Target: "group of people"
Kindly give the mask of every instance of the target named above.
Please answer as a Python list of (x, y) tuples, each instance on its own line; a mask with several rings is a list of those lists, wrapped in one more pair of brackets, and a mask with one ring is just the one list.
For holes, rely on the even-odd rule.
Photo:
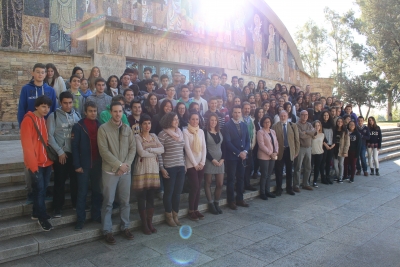
[[(179, 72), (173, 73), (172, 84), (167, 75), (152, 74), (152, 68), (144, 68), (144, 80), (138, 80), (138, 70), (127, 68), (119, 79), (115, 74), (104, 80), (98, 67), (92, 68), (89, 78), (85, 78), (81, 67), (75, 67), (69, 80), (65, 83), (54, 65), (37, 63), (33, 68), (31, 81), (22, 88), (18, 110), (28, 195), (33, 203), (32, 217), (46, 231), (53, 229), (45, 205), (46, 193), (52, 170), (54, 170), (54, 185), (52, 195), (52, 217), (60, 218), (64, 207), (66, 182), (69, 178), (72, 207), (76, 210), (77, 218), (74, 230), (81, 231), (86, 220), (86, 212), (90, 212), (92, 220), (101, 223), (105, 239), (110, 244), (116, 244), (112, 231), (112, 209), (119, 207), (121, 221), (120, 228), (127, 239), (135, 238), (129, 229), (130, 199), (132, 190), (136, 195), (143, 233), (148, 234), (157, 232), (152, 223), (156, 193), (163, 199), (166, 223), (172, 227), (181, 225), (178, 218), (180, 198), (185, 182), (189, 188), (189, 219), (196, 221), (205, 218), (198, 208), (203, 179), (209, 213), (222, 214), (219, 204), (225, 178), (228, 204), (230, 209), (250, 206), (243, 199), (244, 190), (260, 190), (260, 198), (264, 200), (281, 196), (284, 188), (289, 195), (318, 187), (319, 174), (323, 184), (341, 183), (347, 179), (352, 183), (356, 174), (368, 175), (365, 155), (368, 150), (370, 174), (379, 175), (378, 151), (381, 147), (381, 131), (373, 117), (369, 117), (366, 127), (363, 117), (354, 115), (351, 104), (343, 107), (341, 100), (311, 92), (310, 85), (303, 91), (292, 85), (288, 91), (285, 85), (276, 84), (275, 88), (268, 90), (264, 81), (244, 85), (244, 79), (233, 76), (231, 85), (226, 84), (227, 74), (213, 74), (197, 84), (181, 82), (185, 80)], [(270, 179), (275, 171), (276, 189), (271, 193)], [(250, 178), (260, 178), (260, 188), (253, 187)], [(85, 201), (91, 188), (91, 206)], [(214, 176), (215, 190), (210, 189)], [(286, 175), (286, 187), (281, 186)], [(331, 177), (331, 166), (336, 174)]]

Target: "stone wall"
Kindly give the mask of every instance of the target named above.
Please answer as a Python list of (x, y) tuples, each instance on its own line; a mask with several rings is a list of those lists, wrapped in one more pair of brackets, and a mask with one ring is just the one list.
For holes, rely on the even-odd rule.
[(311, 78), (310, 81), (311, 88), (311, 92), (320, 92), (322, 96), (332, 96), (333, 89), (334, 85), (334, 81), (335, 82), (333, 78)]
[(59, 71), (61, 76), (65, 79), (69, 78), (74, 67), (79, 66), (83, 68), (85, 72), (85, 77), (88, 77), (92, 65), (92, 61), (91, 57), (85, 56), (56, 55), (52, 54), (31, 53), (10, 51), (9, 51), (0, 51), (0, 122), (11, 122), (16, 121), (18, 101), (21, 88), (30, 80), (32, 69), (35, 63), (51, 63), (55, 64)]

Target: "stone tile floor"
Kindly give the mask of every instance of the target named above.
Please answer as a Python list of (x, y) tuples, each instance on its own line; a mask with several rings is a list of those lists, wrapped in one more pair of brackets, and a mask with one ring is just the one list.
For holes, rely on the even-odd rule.
[(182, 239), (178, 228), (171, 228), (164, 224), (156, 225), (158, 233), (147, 237), (139, 231), (135, 231), (135, 240), (131, 241), (126, 240), (121, 236), (117, 236), (117, 245), (113, 246), (107, 245), (103, 240), (99, 240), (3, 264), (5, 266), (183, 266), (331, 266), (350, 267), (400, 266), (400, 160), (381, 163), (381, 176), (356, 176), (354, 185), (349, 183), (329, 185), (321, 185), (314, 191), (303, 191), (295, 196), (284, 195), (275, 199), (264, 201), (258, 198), (250, 201), (250, 207), (233, 211), (224, 207), (223, 214), (217, 216), (207, 213), (204, 221), (194, 222), (184, 218), (180, 221), (193, 231), (188, 239)]

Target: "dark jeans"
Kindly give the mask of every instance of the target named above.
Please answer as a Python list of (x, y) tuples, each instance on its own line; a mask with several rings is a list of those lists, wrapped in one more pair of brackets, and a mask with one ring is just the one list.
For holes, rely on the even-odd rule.
[(252, 151), (253, 153), (252, 152), (253, 162), (253, 173), (254, 171), (253, 175), (257, 175), (257, 173), (260, 167), (260, 165), (259, 161), (257, 157), (258, 150), (259, 148), (258, 149), (258, 145), (257, 143)]
[[(367, 171), (366, 152), (366, 149), (367, 151), (366, 145), (362, 144), (361, 146), (360, 153), (356, 162), (356, 167), (357, 171), (361, 171), (361, 166), (364, 173), (365, 172)], [(360, 163), (361, 160), (361, 165)]]
[(139, 211), (143, 211), (144, 210), (154, 208), (154, 197), (156, 189), (146, 189), (148, 190), (144, 190), (137, 192), (137, 196), (138, 206)]
[(92, 194), (91, 195), (91, 216), (92, 220), (97, 220), (101, 218), (102, 195), (101, 186), (101, 181), (102, 177), (101, 170), (101, 159), (92, 163), (92, 169), (83, 169), (83, 173), (77, 173), (78, 191), (76, 204), (77, 222), (84, 222), (86, 219), (86, 213), (85, 211), (87, 194), (88, 192), (89, 182), (90, 182)]
[[(320, 172), (322, 178), (324, 175), (324, 169), (325, 171), (325, 177), (328, 177), (330, 172), (331, 162), (333, 158), (333, 155), (334, 149), (328, 150), (324, 147), (323, 159), (322, 160)], [(323, 166), (325, 167), (322, 167)]]
[(188, 178), (190, 187), (189, 196), (189, 210), (195, 211), (198, 210), (198, 207), (200, 195), (201, 185), (204, 175), (204, 169), (197, 171), (194, 167), (192, 168), (187, 169)]
[(61, 210), (64, 204), (65, 198), (65, 183), (68, 178), (70, 178), (70, 189), (72, 206), (76, 208), (77, 194), (77, 189), (78, 185), (77, 180), (77, 174), (73, 166), (73, 161), (71, 153), (66, 152), (67, 158), (66, 163), (62, 165), (58, 161), (54, 162), (53, 166), (54, 170), (54, 179), (53, 202), (53, 210)]
[(316, 154), (312, 155), (312, 159), (314, 166), (314, 174), (313, 183), (316, 183), (320, 172), (322, 168), (321, 169), (321, 164), (323, 157), (324, 153), (320, 153), (322, 154)]
[[(349, 149), (348, 155), (349, 156), (344, 159), (344, 176), (346, 179), (349, 174), (351, 175), (351, 178), (350, 178), (353, 182), (356, 169), (356, 164), (357, 156), (355, 151), (350, 151)], [(350, 169), (350, 174), (349, 171), (349, 167)]]
[(182, 191), (185, 178), (185, 166), (178, 166), (170, 168), (165, 168), (169, 174), (169, 178), (163, 178), (164, 186), (164, 192), (163, 201), (165, 212), (170, 213), (173, 211), (179, 212), (180, 196)]
[(51, 173), (52, 169), (51, 166), (46, 167), (39, 167), (38, 172), (38, 180), (30, 170), (29, 171), (31, 182), (33, 198), (33, 202), (32, 215), (37, 217), (40, 220), (44, 220), (47, 216), (45, 202), (46, 193), (46, 189), (50, 180)]
[(286, 191), (289, 192), (293, 191), (292, 185), (293, 183), (292, 170), (293, 162), (290, 157), (290, 149), (285, 147), (284, 151), (283, 156), (281, 160), (277, 160), (275, 164), (276, 185), (276, 190), (278, 190), (282, 191), (283, 168), (285, 165), (286, 169)]
[(236, 178), (236, 201), (241, 201), (243, 200), (244, 178), (245, 168), (243, 164), (246, 164), (246, 161), (239, 158), (240, 159), (234, 160), (226, 160), (227, 172), (227, 199), (228, 203), (234, 202), (235, 197), (234, 192), (234, 188), (235, 180)]
[(246, 188), (250, 186), (250, 184), (251, 174), (254, 169), (254, 165), (253, 156), (252, 150), (250, 150), (247, 156), (246, 163), (244, 178), (244, 187)]
[(270, 178), (272, 173), (274, 169), (275, 161), (273, 160), (264, 160), (258, 159), (261, 171), (260, 186), (260, 194), (263, 194), (271, 192), (270, 191)]

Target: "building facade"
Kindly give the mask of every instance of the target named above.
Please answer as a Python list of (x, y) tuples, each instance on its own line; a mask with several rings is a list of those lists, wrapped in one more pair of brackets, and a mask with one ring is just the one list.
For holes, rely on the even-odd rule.
[(299, 53), (293, 40), (282, 22), (263, 0), (249, 0), (236, 3), (222, 0), (223, 7), (208, 0), (200, 1), (186, 0), (3, 0), (1, 8), (0, 77), (0, 121), (15, 121), (20, 88), (29, 81), (31, 69), (35, 63), (54, 63), (64, 79), (68, 79), (74, 66), (79, 66), (84, 69), (86, 78), (92, 66), (100, 67), (103, 78), (113, 74), (121, 75), (127, 66), (138, 68), (140, 73), (147, 66), (152, 68), (154, 73), (172, 75), (173, 71), (179, 71), (186, 76), (186, 80), (196, 82), (213, 73), (227, 73), (229, 77), (234, 76), (243, 77), (246, 83), (252, 81), (265, 80), (268, 88), (273, 88), (276, 83), (303, 87), (311, 82), (310, 76), (304, 72)]

